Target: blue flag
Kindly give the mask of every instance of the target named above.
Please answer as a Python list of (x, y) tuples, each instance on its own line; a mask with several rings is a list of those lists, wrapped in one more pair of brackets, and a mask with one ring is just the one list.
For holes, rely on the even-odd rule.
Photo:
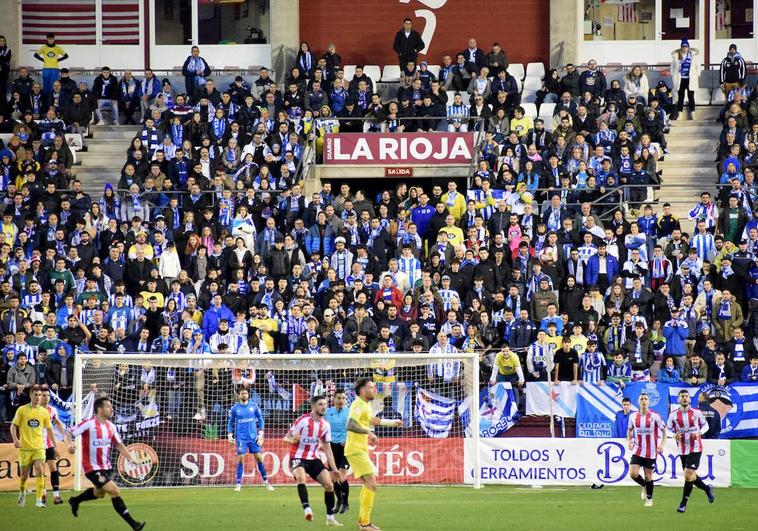
[(646, 382), (633, 382), (626, 385), (623, 389), (613, 384), (604, 385), (586, 384), (580, 387), (577, 396), (576, 431), (577, 437), (600, 438), (625, 437), (626, 434), (617, 433), (617, 413), (622, 410), (622, 398), (629, 398), (632, 405), (632, 411), (636, 411), (639, 397), (642, 392), (648, 394), (651, 409), (659, 414), (665, 421), (668, 417), (669, 402), (666, 397), (669, 393), (666, 385)]
[(711, 406), (721, 414), (722, 426), (720, 438), (725, 439), (758, 437), (758, 384), (742, 383), (737, 383), (722, 387), (711, 384), (706, 384), (700, 387), (676, 386), (669, 386), (669, 397), (672, 409), (678, 405), (678, 392), (683, 389), (689, 391), (692, 404), (695, 408), (702, 393), (707, 393)]
[(416, 419), (424, 432), (428, 437), (437, 438), (447, 438), (453, 423), (457, 403), (455, 399), (448, 398), (433, 392), (425, 390), (419, 387), (417, 390), (416, 407)]
[(667, 420), (669, 412), (669, 402), (666, 397), (669, 395), (668, 385), (664, 384), (645, 382), (641, 381), (628, 384), (622, 391), (623, 396), (630, 399), (634, 410), (636, 410), (640, 393), (645, 393), (649, 396), (650, 409), (659, 414), (664, 421)]
[(576, 426), (576, 437), (581, 438), (613, 438), (615, 433), (616, 413), (622, 408), (621, 403), (623, 396), (620, 389), (615, 385), (611, 384), (607, 385), (585, 384), (579, 388), (577, 395)]
[[(511, 428), (520, 418), (511, 383), (501, 382), (493, 386), (482, 390), (479, 397), (480, 409), (480, 437), (496, 437)], [(467, 437), (471, 437), (470, 426), (470, 397), (466, 397), (458, 406), (459, 415)]]

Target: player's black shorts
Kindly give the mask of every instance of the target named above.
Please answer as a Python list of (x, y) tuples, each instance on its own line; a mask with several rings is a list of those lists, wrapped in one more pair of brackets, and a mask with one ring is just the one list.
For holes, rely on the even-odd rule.
[(640, 466), (645, 469), (654, 469), (655, 467), (656, 459), (642, 457), (635, 454), (631, 459), (631, 464)]
[(52, 447), (50, 448), (46, 448), (45, 453), (45, 459), (46, 461), (51, 460), (55, 460), (55, 449), (56, 448)]
[(85, 474), (88, 480), (97, 488), (101, 488), (110, 481), (112, 481), (113, 472), (111, 468), (106, 470), (98, 470), (89, 472)]
[(689, 469), (696, 470), (699, 468), (702, 452), (697, 452), (684, 455), (680, 455), (681, 462), (684, 469)]
[(331, 447), (336, 465), (338, 469), (345, 469), (345, 470), (350, 468), (348, 461), (344, 454), (344, 444), (338, 443), (331, 443)]
[(316, 480), (322, 471), (326, 470), (326, 468), (321, 460), (317, 459), (302, 459), (292, 458), (290, 462), (291, 468), (293, 470), (299, 467), (303, 469), (313, 480)]

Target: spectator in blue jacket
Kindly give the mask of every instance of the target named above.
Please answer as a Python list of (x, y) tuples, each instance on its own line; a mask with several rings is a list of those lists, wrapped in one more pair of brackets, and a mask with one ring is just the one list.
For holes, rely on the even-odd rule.
[(627, 438), (627, 433), (629, 418), (632, 412), (631, 405), (631, 400), (627, 397), (622, 398), (622, 410), (617, 412), (616, 413), (614, 438)]
[(218, 330), (220, 320), (225, 319), (232, 323), (234, 320), (234, 314), (227, 306), (222, 303), (222, 295), (217, 293), (213, 296), (213, 300), (212, 304), (204, 315), (202, 322), (202, 329), (205, 337), (210, 337)]
[(658, 382), (666, 384), (677, 384), (681, 383), (680, 373), (675, 364), (673, 357), (669, 356), (665, 358), (665, 364), (658, 374)]
[(330, 224), (326, 222), (326, 214), (322, 211), (317, 214), (317, 222), (309, 228), (308, 232), (305, 238), (305, 247), (309, 256), (314, 253), (318, 253), (322, 256), (330, 256), (334, 249), (335, 232)]
[[(598, 244), (598, 252), (590, 257), (584, 269), (584, 274), (585, 286), (598, 286), (602, 294), (606, 288), (612, 284), (619, 273), (619, 267), (618, 260), (607, 252), (607, 246), (606, 242), (601, 240)], [(600, 273), (600, 268), (601, 260), (605, 260), (605, 274), (603, 279)]]
[(672, 319), (665, 323), (663, 330), (663, 334), (666, 340), (664, 354), (668, 356), (674, 356), (677, 362), (680, 373), (680, 375), (684, 367), (687, 352), (685, 342), (688, 335), (688, 327), (685, 321), (680, 319), (680, 309), (675, 307), (671, 309), (671, 313)]

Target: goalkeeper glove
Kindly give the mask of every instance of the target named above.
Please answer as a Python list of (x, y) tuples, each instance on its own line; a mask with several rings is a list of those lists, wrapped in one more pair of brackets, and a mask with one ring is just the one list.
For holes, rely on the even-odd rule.
[(262, 446), (264, 441), (264, 435), (263, 431), (260, 431), (257, 436), (256, 441), (259, 446)]

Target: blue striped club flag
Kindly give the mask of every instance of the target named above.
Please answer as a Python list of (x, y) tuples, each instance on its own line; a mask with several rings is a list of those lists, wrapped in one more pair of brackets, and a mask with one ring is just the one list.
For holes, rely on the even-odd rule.
[(577, 395), (576, 420), (576, 436), (580, 438), (611, 438), (615, 436), (616, 414), (622, 407), (623, 394), (618, 386), (610, 385), (585, 384), (579, 388)]
[(426, 435), (432, 438), (447, 438), (450, 430), (452, 426), (456, 407), (456, 400), (442, 396), (433, 392), (425, 390), (419, 387), (417, 390), (416, 409), (416, 418), (419, 424)]
[[(479, 395), (480, 411), (480, 437), (496, 437), (514, 426), (520, 417), (511, 383), (507, 382), (500, 382), (493, 386), (482, 390)], [(467, 396), (458, 406), (458, 412), (467, 437), (472, 437), (470, 426), (471, 418), (470, 412), (471, 396)]]

